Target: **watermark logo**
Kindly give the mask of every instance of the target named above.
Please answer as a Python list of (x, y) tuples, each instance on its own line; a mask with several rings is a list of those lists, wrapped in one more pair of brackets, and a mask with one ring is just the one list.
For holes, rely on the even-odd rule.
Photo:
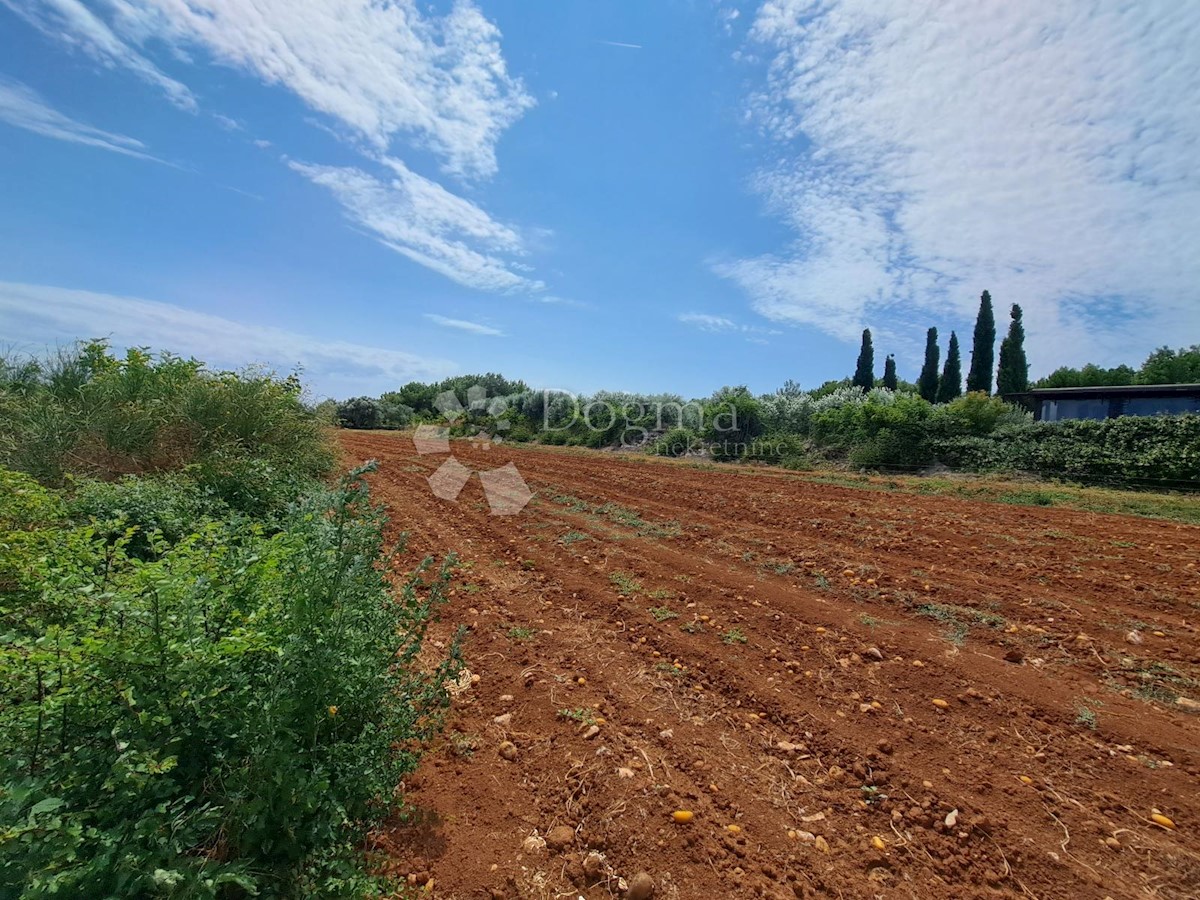
[[(418, 455), (449, 454), (449, 456), (427, 480), (435, 496), (452, 502), (456, 501), (475, 471), (458, 460), (453, 454), (450, 444), (450, 429), (473, 410), (484, 411), (495, 421), (495, 432), (474, 436), (471, 440), (484, 449), (502, 441), (502, 432), (508, 428), (508, 421), (494, 418), (504, 411), (506, 403), (501, 397), (488, 400), (486, 389), (480, 385), (474, 385), (467, 391), (467, 407), (463, 406), (454, 391), (444, 391), (435, 398), (434, 405), (447, 424), (419, 425), (414, 434), (414, 442)], [(516, 515), (527, 505), (533, 495), (514, 463), (510, 462), (497, 468), (478, 472), (491, 515)]]

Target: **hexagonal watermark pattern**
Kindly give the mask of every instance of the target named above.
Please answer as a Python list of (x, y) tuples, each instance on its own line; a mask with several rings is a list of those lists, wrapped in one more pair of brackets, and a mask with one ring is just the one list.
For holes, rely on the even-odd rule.
[[(434, 404), (448, 424), (418, 426), (412, 439), (419, 455), (451, 454), (427, 480), (434, 495), (455, 503), (475, 471), (458, 460), (453, 454), (449, 439), (451, 426), (470, 410), (485, 410), (494, 416), (503, 411), (505, 404), (500, 397), (488, 402), (486, 388), (475, 384), (467, 392), (468, 407), (464, 408), (453, 391), (442, 392), (435, 399)], [(478, 472), (491, 515), (513, 515), (520, 512), (534, 496), (514, 463), (510, 462), (497, 468)], [(503, 439), (494, 433), (482, 443), (485, 448)], [(501, 421), (497, 430), (503, 430), (509, 423)]]

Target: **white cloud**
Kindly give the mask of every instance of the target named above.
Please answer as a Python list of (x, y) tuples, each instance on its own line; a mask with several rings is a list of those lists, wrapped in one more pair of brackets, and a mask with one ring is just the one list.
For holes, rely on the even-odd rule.
[(425, 318), (441, 326), (464, 331), (478, 335), (491, 336), (504, 336), (503, 332), (493, 327), (474, 322), (446, 317), (438, 314), (426, 313)]
[(240, 131), (244, 130), (244, 126), (240, 122), (233, 118), (219, 113), (213, 113), (212, 115), (215, 121), (224, 129), (228, 131)]
[(513, 228), (495, 221), (476, 205), (408, 169), (400, 160), (387, 158), (383, 160), (395, 177), (385, 182), (357, 168), (314, 165), (291, 160), (289, 166), (317, 184), (330, 190), (344, 207), (348, 217), (389, 248), (465, 286), (493, 292), (541, 292), (545, 285), (513, 270), (521, 267), (510, 258), (525, 253), (522, 238)]
[[(776, 335), (781, 334), (780, 330), (742, 324), (726, 317), (703, 313), (690, 312), (677, 315), (678, 321), (682, 323), (710, 333), (736, 333), (744, 335)], [(762, 338), (754, 337), (747, 337), (747, 339), (757, 343), (767, 343)]]
[(183, 57), (202, 50), (221, 64), (251, 72), (266, 83), (284, 85), (312, 108), (339, 120), (380, 152), (385, 152), (398, 135), (413, 137), (440, 157), (446, 171), (466, 177), (490, 176), (496, 169), (495, 145), (506, 128), (535, 103), (519, 80), (509, 75), (500, 47), (500, 31), (470, 2), (459, 0), (445, 16), (426, 15), (415, 0), (258, 0), (252, 3), (229, 0), (107, 0), (107, 23), (74, 0), (0, 0), (24, 11), (25, 16), (109, 62), (122, 63), (163, 84), (174, 97), (182, 86), (162, 77), (137, 50), (153, 40), (164, 41)]
[(46, 343), (96, 337), (110, 337), (116, 346), (147, 346), (205, 360), (210, 366), (237, 368), (252, 364), (264, 364), (285, 372), (301, 365), (306, 382), (320, 393), (343, 397), (358, 394), (375, 394), (415, 379), (438, 380), (457, 370), (454, 363), (397, 350), (321, 338), (272, 327), (258, 327), (156, 301), (49, 286), (0, 282), (0, 332), (10, 341), (23, 343), (33, 350)]
[(47, 105), (37, 92), (23, 84), (0, 77), (0, 120), (46, 137), (99, 148), (138, 158), (161, 162), (144, 151), (144, 144), (133, 138), (101, 130), (72, 119)]
[(765, 167), (755, 186), (797, 234), (791, 247), (761, 257), (720, 261), (715, 269), (746, 289), (757, 311), (775, 320), (809, 324), (852, 342), (866, 323), (914, 336), (931, 323), (962, 326), (973, 315), (982, 288), (992, 290), (1002, 331), (1009, 303), (1022, 303), (1035, 369), (1068, 362), (1133, 360), (1159, 342), (1195, 340), (1200, 327), (1196, 235), (1200, 228), (1200, 175), (1194, 167), (1200, 136), (1200, 6), (1165, 2), (1064, 4), (1027, 0), (981, 5), (918, 0), (767, 0), (754, 23), (753, 38), (772, 55), (767, 84), (752, 106), (757, 119), (777, 144), (780, 162)]
[(597, 40), (597, 43), (620, 48), (642, 50), (643, 46), (639, 44), (607, 40)]
[[(81, 50), (106, 66), (127, 68), (146, 81), (160, 88), (180, 108), (190, 111), (196, 110), (196, 100), (186, 86), (168, 76), (117, 34), (100, 17), (78, 0), (1, 0), (5, 5), (49, 36), (57, 38)], [(123, 0), (109, 0), (116, 4)]]

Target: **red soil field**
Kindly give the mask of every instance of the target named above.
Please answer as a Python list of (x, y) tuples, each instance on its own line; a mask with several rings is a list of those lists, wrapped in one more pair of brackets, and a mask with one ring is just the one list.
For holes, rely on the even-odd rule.
[(536, 496), (519, 515), (492, 516), (477, 477), (454, 502), (436, 498), (425, 480), (447, 457), (418, 455), (406, 435), (344, 432), (345, 461), (379, 460), (373, 495), (388, 506), (394, 538), (408, 531), (408, 560), (455, 552), (463, 562), (428, 649), (443, 652), (457, 627), (465, 625), (464, 660), (476, 680), (455, 697), (444, 732), (403, 788), (410, 810), (376, 838), (379, 864), (441, 898), (612, 897), (713, 897), (1200, 898), (1200, 718), (1189, 701), (1199, 700), (1200, 528), (1166, 521), (821, 484), (784, 471), (702, 467), (611, 454), (454, 443), (454, 457), (479, 472), (513, 461)]

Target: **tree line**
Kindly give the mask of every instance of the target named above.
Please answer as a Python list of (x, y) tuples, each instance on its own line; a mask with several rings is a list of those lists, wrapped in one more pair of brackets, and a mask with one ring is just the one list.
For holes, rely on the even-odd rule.
[[(937, 327), (930, 327), (927, 332), (924, 361), (916, 386), (921, 397), (931, 403), (947, 403), (962, 395), (963, 391), (960, 347), (956, 332), (951, 331), (945, 363), (939, 374), (940, 351)], [(983, 290), (974, 329), (970, 365), (966, 379), (966, 392), (992, 393), (995, 358), (996, 325), (990, 292)], [(1018, 394), (1029, 389), (1028, 362), (1024, 346), (1025, 334), (1020, 305), (1013, 304), (1010, 311), (1010, 323), (1007, 335), (1001, 342), (998, 367), (995, 371), (996, 392), (1002, 395)], [(874, 373), (874, 350), (870, 329), (864, 329), (860, 351), (852, 384), (866, 391), (879, 385), (894, 392), (899, 386), (894, 355), (886, 357), (882, 381), (877, 383)]]

